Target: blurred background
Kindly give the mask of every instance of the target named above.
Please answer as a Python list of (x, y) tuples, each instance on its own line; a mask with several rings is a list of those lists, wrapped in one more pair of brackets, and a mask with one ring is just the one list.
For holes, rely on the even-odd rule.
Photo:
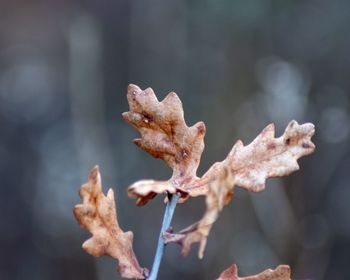
[[(168, 179), (172, 172), (162, 161), (154, 159), (131, 143), (139, 134), (122, 120), (121, 113), (128, 110), (126, 91), (128, 83), (134, 83), (143, 88), (152, 87), (161, 100), (171, 91), (177, 92), (183, 102), (186, 120), (189, 126), (202, 119), (207, 125), (206, 143), (199, 174), (203, 174), (212, 163), (223, 160), (236, 140), (241, 139), (247, 145), (269, 122), (274, 122), (279, 136), (291, 119), (316, 124), (316, 153), (299, 161), (301, 170), (285, 178), (268, 180), (266, 191), (252, 194), (236, 187), (233, 201), (223, 210), (209, 237), (204, 260), (197, 260), (197, 245), (187, 258), (181, 258), (179, 246), (172, 244), (168, 246), (161, 267), (159, 279), (214, 279), (232, 263), (238, 263), (241, 276), (257, 273), (283, 263), (291, 265), (293, 279), (350, 279), (350, 186), (349, 104), (350, 90), (350, 0), (279, 1), (275, 0), (169, 1), (162, 0), (46, 1), (0, 0), (0, 159), (1, 181), (0, 205), (2, 214), (0, 221), (0, 279), (71, 279), (100, 280), (121, 279), (115, 270), (115, 261), (108, 258), (94, 258), (83, 251), (80, 244), (90, 236), (73, 220), (72, 207), (79, 202), (78, 192), (80, 185), (86, 181), (89, 170), (96, 164), (100, 165), (104, 189), (114, 187), (122, 229), (134, 231), (134, 249), (142, 266), (151, 267), (164, 209), (163, 198), (159, 196), (141, 209), (126, 196), (126, 187), (141, 178)], [(177, 208), (172, 226), (178, 230), (199, 220), (205, 208), (204, 198), (190, 200)]]

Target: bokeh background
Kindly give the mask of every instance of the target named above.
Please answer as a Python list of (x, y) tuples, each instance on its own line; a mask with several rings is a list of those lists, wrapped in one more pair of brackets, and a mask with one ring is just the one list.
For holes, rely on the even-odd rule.
[[(80, 244), (90, 235), (78, 226), (72, 215), (72, 207), (79, 202), (78, 189), (86, 180), (90, 167), (100, 164), (104, 188), (112, 186), (115, 191), (121, 228), (135, 232), (134, 248), (142, 266), (151, 267), (164, 207), (161, 196), (142, 208), (136, 207), (135, 202), (127, 197), (126, 188), (136, 180), (148, 178), (167, 179), (172, 172), (163, 162), (152, 158), (131, 143), (139, 134), (122, 120), (121, 113), (128, 110), (126, 91), (128, 83), (134, 83), (143, 88), (151, 86), (162, 100), (170, 90), (177, 92), (183, 102), (187, 123), (191, 125), (202, 119), (207, 125), (206, 146), (199, 171), (202, 175), (212, 163), (223, 159), (236, 140), (241, 139), (247, 144), (270, 122), (275, 122), (279, 136), (291, 119), (316, 124), (316, 153), (300, 160), (301, 170), (285, 178), (268, 180), (266, 192), (251, 194), (237, 187), (233, 201), (225, 208), (210, 234), (204, 260), (197, 260), (197, 246), (186, 259), (181, 257), (179, 247), (173, 244), (167, 247), (158, 279), (214, 279), (232, 263), (238, 263), (241, 275), (253, 274), (282, 263), (291, 264), (294, 279), (350, 279), (350, 149), (349, 140), (350, 54), (350, 0), (331, 0), (285, 1), (271, 0), (173, 1), (159, 0), (49, 1), (0, 0), (0, 168), (1, 172), (0, 205), (0, 279), (60, 279), (76, 279), (95, 280), (120, 279), (115, 269), (115, 262), (108, 258), (94, 258), (83, 251)], [(197, 198), (177, 208), (173, 225), (178, 230), (199, 220), (205, 208), (204, 198)]]

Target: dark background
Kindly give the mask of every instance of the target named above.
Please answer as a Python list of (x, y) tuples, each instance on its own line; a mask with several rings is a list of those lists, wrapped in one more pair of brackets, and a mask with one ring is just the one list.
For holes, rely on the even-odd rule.
[[(316, 124), (316, 135), (313, 139), (317, 147), (314, 154), (299, 161), (301, 170), (285, 178), (268, 180), (266, 191), (254, 195), (236, 187), (235, 197), (216, 222), (209, 237), (204, 260), (197, 260), (197, 246), (187, 258), (182, 258), (177, 245), (168, 245), (158, 279), (214, 279), (233, 262), (239, 265), (241, 275), (253, 274), (282, 263), (291, 264), (294, 279), (350, 279), (350, 185), (349, 105), (350, 77), (350, 1), (346, 0), (284, 0), (168, 1), (164, 0), (44, 1), (8, 1), (0, 0), (0, 153), (1, 186), (0, 201), (0, 279), (68, 279), (118, 279), (114, 261), (108, 258), (95, 258), (82, 251), (81, 244), (90, 235), (78, 226), (72, 215), (72, 207), (80, 201), (77, 193), (93, 165), (100, 164), (105, 191), (111, 185), (115, 191), (121, 227), (134, 232), (134, 248), (141, 264), (150, 268), (152, 262), (164, 207), (161, 196), (139, 209), (126, 194), (126, 188), (135, 181), (146, 178), (167, 179), (172, 171), (162, 162), (152, 158), (131, 143), (139, 134), (122, 120), (121, 113), (128, 110), (126, 91), (128, 83), (134, 83), (143, 88), (151, 86), (162, 100), (170, 90), (177, 92), (183, 102), (187, 122), (190, 126), (201, 119), (207, 124), (206, 147), (199, 171), (200, 175), (214, 162), (224, 158), (236, 140), (241, 139), (247, 144), (270, 122), (274, 122), (279, 136), (291, 119)], [(198, 220), (204, 211), (204, 198), (197, 198), (177, 208), (173, 225), (178, 230)]]

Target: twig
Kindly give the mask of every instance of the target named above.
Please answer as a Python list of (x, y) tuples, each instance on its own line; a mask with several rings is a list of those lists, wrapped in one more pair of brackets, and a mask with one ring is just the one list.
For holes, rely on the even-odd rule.
[(163, 238), (163, 234), (170, 226), (171, 221), (176, 207), (177, 202), (180, 198), (180, 194), (176, 194), (174, 195), (169, 195), (168, 199), (169, 199), (166, 207), (163, 219), (161, 230), (159, 236), (156, 252), (153, 263), (151, 271), (149, 277), (146, 279), (151, 280), (156, 280), (158, 274), (159, 268), (164, 251), (165, 245)]

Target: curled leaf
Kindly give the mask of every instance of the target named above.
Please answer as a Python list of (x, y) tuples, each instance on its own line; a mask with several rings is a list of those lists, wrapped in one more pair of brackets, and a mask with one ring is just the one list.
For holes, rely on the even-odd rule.
[(133, 233), (130, 231), (124, 233), (118, 225), (116, 209), (113, 190), (109, 189), (106, 197), (102, 192), (101, 179), (98, 166), (95, 166), (90, 172), (88, 182), (81, 186), (79, 194), (83, 203), (75, 206), (73, 211), (77, 221), (84, 228), (92, 233), (92, 237), (83, 243), (83, 248), (90, 254), (97, 257), (105, 255), (110, 256), (119, 261), (118, 270), (122, 277), (129, 278), (145, 279), (144, 274), (147, 273), (146, 269), (141, 268), (132, 249)]
[(227, 157), (224, 161), (214, 164), (203, 177), (184, 188), (191, 196), (206, 195), (206, 212), (200, 221), (182, 230), (176, 234), (166, 234), (165, 238), (166, 242), (175, 242), (181, 245), (183, 255), (187, 255), (192, 243), (200, 242), (198, 257), (202, 258), (206, 243), (207, 237), (223, 206), (229, 202), (235, 185), (242, 187), (250, 191), (256, 192), (264, 190), (266, 179), (270, 177), (283, 176), (287, 175), (294, 171), (299, 169), (297, 159), (305, 155), (312, 153), (315, 147), (311, 140), (311, 138), (314, 133), (314, 126), (309, 123), (300, 125), (295, 121), (290, 122), (282, 136), (278, 138), (274, 138), (274, 125), (267, 126), (255, 140), (250, 144), (245, 147), (240, 140), (235, 144)]
[(153, 198), (158, 194), (166, 193), (173, 194), (179, 192), (183, 198), (187, 197), (188, 193), (184, 190), (180, 188), (176, 188), (168, 181), (143, 180), (140, 180), (128, 188), (128, 193), (129, 197), (137, 199), (136, 204), (139, 206), (146, 204), (149, 200)]
[(244, 277), (238, 277), (238, 270), (237, 265), (233, 264), (229, 267), (229, 268), (222, 272), (217, 280), (290, 280), (291, 275), (290, 277), (291, 272), (290, 271), (290, 267), (287, 265), (279, 265), (275, 270), (269, 269), (266, 270), (256, 275)]

